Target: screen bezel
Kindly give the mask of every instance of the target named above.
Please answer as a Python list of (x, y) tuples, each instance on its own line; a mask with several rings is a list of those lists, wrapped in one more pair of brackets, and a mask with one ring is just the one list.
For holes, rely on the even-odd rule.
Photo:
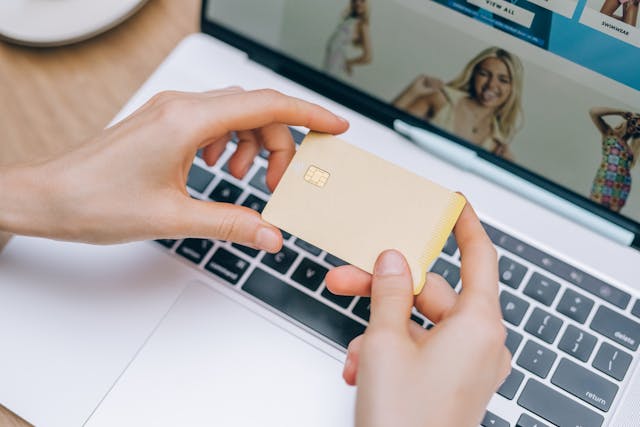
[(632, 246), (640, 249), (640, 223), (630, 218), (611, 211), (590, 200), (586, 197), (524, 167), (504, 159), (392, 106), (387, 103), (303, 63), (287, 55), (270, 48), (235, 31), (221, 24), (208, 19), (207, 14), (209, 0), (203, 0), (201, 11), (201, 31), (247, 53), (249, 58), (298, 83), (368, 117), (392, 129), (394, 120), (398, 119), (436, 134), (476, 152), (481, 158), (567, 201), (633, 233), (634, 237)]

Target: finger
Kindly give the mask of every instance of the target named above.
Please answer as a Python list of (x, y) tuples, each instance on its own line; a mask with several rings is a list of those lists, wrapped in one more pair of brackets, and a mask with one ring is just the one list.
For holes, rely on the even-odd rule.
[(203, 148), (203, 159), (207, 165), (211, 166), (215, 165), (224, 151), (225, 151), (227, 144), (232, 138), (230, 133), (228, 133), (213, 141), (208, 145)]
[(410, 321), (409, 324), (409, 334), (411, 338), (415, 341), (419, 341), (425, 338), (426, 336), (429, 332), (420, 325), (414, 321)]
[[(355, 386), (359, 367), (359, 360), (361, 351), (363, 335), (359, 335), (350, 342), (347, 349), (347, 356), (343, 370), (343, 378), (348, 385)], [(428, 332), (415, 322), (409, 322), (409, 334), (413, 340), (418, 341), (424, 339)]]
[(179, 220), (177, 233), (182, 236), (207, 238), (230, 241), (274, 253), (280, 250), (282, 246), (282, 237), (280, 231), (275, 227), (263, 221), (257, 212), (245, 207), (224, 203), (220, 203), (196, 200), (186, 197), (178, 207), (176, 216)]
[(253, 163), (254, 159), (261, 149), (261, 146), (254, 132), (250, 130), (243, 131), (238, 131), (237, 134), (238, 140), (236, 149), (228, 162), (229, 170), (233, 176), (239, 179), (244, 177)]
[(509, 350), (505, 346), (500, 353), (498, 357), (500, 359), (499, 364), (498, 380), (495, 389), (496, 391), (502, 385), (507, 378), (511, 371), (511, 366), (512, 356)]
[(214, 97), (221, 96), (238, 93), (244, 92), (244, 89), (242, 87), (234, 85), (235, 86), (224, 87), (226, 88), (214, 89), (203, 92), (203, 95), (210, 97)]
[(220, 96), (204, 99), (202, 104), (192, 112), (195, 118), (195, 132), (201, 134), (199, 140), (209, 134), (219, 135), (231, 131), (256, 129), (274, 123), (281, 123), (298, 126), (303, 126), (317, 131), (335, 134), (345, 132), (349, 125), (346, 120), (317, 105), (267, 89)]
[(347, 349), (347, 356), (343, 370), (343, 378), (347, 384), (352, 386), (356, 385), (357, 371), (358, 371), (359, 361), (360, 352), (362, 344), (363, 335), (359, 335), (350, 342)]
[(433, 273), (428, 273), (425, 286), (422, 291), (415, 299), (415, 305), (419, 312), (426, 316), (432, 323), (439, 323), (443, 318), (456, 304), (458, 296), (445, 279), (440, 275)]
[(272, 124), (264, 127), (259, 130), (262, 145), (269, 152), (268, 165), (266, 180), (267, 185), (272, 192), (274, 190), (289, 164), (295, 153), (295, 144), (292, 135), (287, 126), (280, 124)]
[(383, 328), (406, 333), (407, 329), (407, 324), (413, 304), (413, 291), (412, 276), (405, 259), (398, 251), (389, 250), (382, 253), (376, 261), (372, 283), (369, 329), (378, 329)]
[(166, 90), (158, 92), (146, 101), (137, 111), (145, 111), (171, 101), (182, 99), (182, 100), (198, 98), (210, 98), (238, 93), (244, 90), (238, 86), (230, 86), (223, 88), (210, 90), (202, 92), (192, 92), (172, 90)]
[[(415, 297), (414, 303), (417, 309), (434, 323), (441, 321), (443, 316), (456, 304), (458, 296), (445, 279), (434, 273), (428, 273), (425, 287), (419, 295)], [(350, 265), (340, 266), (329, 271), (325, 278), (326, 284), (330, 291), (337, 295), (346, 295), (369, 296), (371, 293), (371, 284), (372, 276), (359, 268)]]
[(461, 300), (471, 304), (478, 302), (483, 303), (488, 303), (498, 309), (498, 279), (497, 256), (495, 248), (486, 233), (472, 207), (468, 203), (463, 210), (454, 229), (455, 237), (461, 253), (461, 275), (463, 290), (461, 294)]
[(369, 296), (371, 292), (371, 285), (372, 275), (352, 265), (344, 265), (333, 269), (329, 271), (325, 278), (326, 284), (330, 291), (337, 295), (350, 295)]

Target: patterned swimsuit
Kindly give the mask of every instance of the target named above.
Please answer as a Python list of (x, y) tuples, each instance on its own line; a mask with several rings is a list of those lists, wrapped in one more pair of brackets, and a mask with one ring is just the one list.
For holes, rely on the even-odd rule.
[(590, 199), (610, 209), (617, 213), (625, 204), (631, 189), (631, 179), (630, 170), (633, 164), (634, 156), (628, 145), (623, 143), (615, 136), (609, 135), (604, 138), (602, 145), (602, 161), (593, 182)]

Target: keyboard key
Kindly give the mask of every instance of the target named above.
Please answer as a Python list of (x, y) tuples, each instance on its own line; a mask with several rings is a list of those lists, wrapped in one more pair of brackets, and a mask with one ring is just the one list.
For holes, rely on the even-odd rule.
[(571, 355), (584, 362), (588, 360), (594, 348), (597, 341), (596, 337), (588, 333), (581, 330), (573, 325), (569, 325), (558, 345), (558, 348), (568, 354)]
[(206, 239), (201, 239), (189, 238), (184, 240), (177, 248), (176, 252), (184, 257), (197, 264), (201, 262), (209, 251), (213, 246), (213, 242)]
[(360, 298), (354, 307), (352, 311), (354, 314), (367, 322), (369, 321), (370, 313), (370, 305), (371, 301), (369, 297), (360, 297)]
[(549, 387), (532, 378), (527, 381), (527, 382), (518, 400), (519, 405), (548, 421), (558, 426), (585, 427), (601, 427), (604, 420), (603, 416)]
[(301, 239), (297, 238), (296, 237), (295, 245), (313, 255), (318, 256), (322, 251), (321, 249)]
[(418, 324), (418, 325), (423, 326), (424, 321), (423, 320), (423, 319), (413, 313), (411, 313), (410, 318), (412, 320)]
[(593, 300), (570, 289), (567, 289), (557, 306), (556, 310), (570, 318), (580, 323), (584, 323), (586, 320), (594, 304)]
[(432, 267), (430, 271), (434, 273), (438, 274), (444, 278), (448, 282), (452, 288), (455, 288), (458, 283), (460, 279), (460, 268), (453, 264), (440, 258), (438, 258)]
[(283, 246), (281, 250), (277, 254), (266, 253), (262, 259), (262, 263), (272, 268), (282, 274), (285, 274), (289, 269), (297, 257), (298, 254), (293, 250), (285, 246)]
[(296, 145), (300, 145), (302, 141), (306, 136), (307, 135), (295, 129), (290, 127), (289, 129), (293, 139)]
[(261, 269), (256, 268), (248, 278), (242, 289), (249, 294), (314, 330), (345, 348), (352, 339), (364, 332), (366, 326), (346, 316), (299, 290), (274, 277)]
[(443, 248), (442, 252), (443, 252), (452, 257), (458, 248), (457, 243), (453, 234), (450, 234)]
[(627, 307), (631, 297), (629, 294), (606, 283), (550, 255), (498, 230), (490, 225), (482, 223), (494, 244), (516, 254), (522, 258), (537, 266), (542, 268), (594, 295), (598, 296), (606, 301), (623, 309)]
[(520, 371), (513, 368), (510, 373), (506, 379), (500, 387), (497, 392), (501, 395), (507, 399), (512, 400), (515, 396), (524, 378), (524, 374)]
[(559, 283), (541, 274), (534, 272), (527, 284), (523, 292), (527, 295), (541, 303), (547, 306), (551, 305), (557, 294), (560, 287)]
[(341, 266), (343, 265), (347, 265), (347, 263), (341, 259), (331, 254), (327, 253), (324, 258), (327, 263), (335, 267)]
[(591, 328), (618, 343), (634, 351), (638, 349), (638, 343), (640, 339), (640, 325), (634, 321), (604, 306), (600, 306), (591, 324)]
[(329, 271), (325, 268), (307, 258), (304, 258), (291, 276), (294, 281), (313, 291), (317, 290), (324, 279), (325, 275)]
[(249, 182), (251, 186), (269, 195), (271, 192), (267, 186), (266, 181), (266, 168), (260, 167), (259, 169), (252, 178)]
[(502, 291), (500, 294), (500, 303), (504, 320), (517, 327), (521, 322), (530, 304), (524, 300), (506, 291)]
[(516, 352), (523, 338), (523, 337), (520, 333), (516, 332), (509, 328), (505, 328), (507, 329), (507, 336), (505, 341), (505, 345), (513, 356)]
[(205, 266), (206, 269), (221, 278), (232, 284), (237, 284), (239, 280), (248, 268), (250, 264), (246, 261), (235, 255), (223, 248), (219, 248)]
[(550, 314), (539, 308), (535, 308), (528, 321), (525, 326), (525, 330), (540, 339), (550, 344), (554, 341), (563, 323), (559, 318)]
[(225, 180), (221, 180), (209, 196), (210, 199), (218, 202), (227, 203), (235, 203), (242, 193), (242, 189), (239, 187)]
[(621, 350), (605, 342), (603, 342), (593, 362), (593, 367), (619, 381), (623, 380), (632, 361), (632, 356)]
[(518, 420), (516, 426), (517, 427), (550, 427), (546, 424), (541, 422), (526, 414), (522, 414)]
[(501, 256), (499, 260), (499, 273), (500, 281), (505, 284), (515, 289), (519, 287), (521, 283), (523, 278), (527, 271), (527, 268), (524, 266), (506, 256)]
[(263, 158), (264, 159), (268, 159), (270, 154), (270, 152), (264, 148), (260, 150), (259, 156)]
[(355, 297), (349, 296), (337, 295), (332, 293), (329, 289), (325, 287), (322, 292), (321, 295), (328, 300), (334, 303), (343, 308), (348, 308), (351, 303)]
[(256, 211), (260, 213), (262, 213), (263, 210), (267, 203), (266, 201), (252, 194), (250, 194), (245, 200), (242, 204), (242, 206), (244, 206)]
[(157, 239), (159, 240), (154, 240), (158, 243), (167, 248), (171, 249), (175, 244), (177, 240), (173, 239)]
[(563, 357), (551, 380), (552, 383), (587, 403), (603, 411), (608, 411), (618, 390), (617, 385), (602, 377)]
[(481, 427), (510, 427), (510, 425), (507, 421), (488, 411), (487, 411), (481, 423)]
[(287, 240), (291, 238), (292, 236), (291, 234), (281, 229), (280, 230), (283, 237), (283, 240)]
[(632, 309), (632, 314), (637, 317), (640, 317), (640, 298), (638, 301), (637, 299)]
[(203, 193), (209, 184), (214, 178), (214, 175), (206, 170), (194, 164), (191, 168), (189, 172), (187, 182), (187, 186), (200, 193)]
[(241, 244), (233, 243), (232, 246), (242, 252), (248, 255), (253, 258), (257, 256), (258, 255), (260, 251), (257, 249), (242, 245)]
[(556, 354), (552, 351), (530, 340), (525, 345), (517, 361), (517, 364), (530, 372), (543, 378), (546, 378), (556, 358)]

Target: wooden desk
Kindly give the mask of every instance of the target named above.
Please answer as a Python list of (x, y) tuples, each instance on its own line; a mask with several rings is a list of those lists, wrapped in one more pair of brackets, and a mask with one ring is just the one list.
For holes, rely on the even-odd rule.
[[(68, 47), (45, 49), (23, 48), (0, 42), (0, 90), (3, 100), (0, 104), (0, 166), (46, 157), (79, 144), (105, 127), (133, 93), (183, 37), (198, 30), (200, 4), (199, 0), (150, 0), (148, 4), (127, 22), (94, 39)], [(0, 406), (0, 426), (22, 427), (30, 425)], [(0, 249), (9, 237), (0, 236)]]

